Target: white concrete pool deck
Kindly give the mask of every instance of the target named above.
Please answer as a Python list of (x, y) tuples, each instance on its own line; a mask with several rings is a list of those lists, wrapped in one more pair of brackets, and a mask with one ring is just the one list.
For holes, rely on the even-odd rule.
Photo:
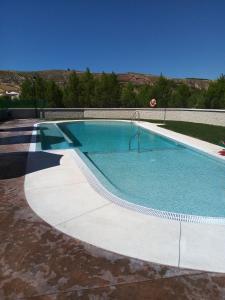
[[(167, 219), (144, 214), (130, 209), (125, 208), (113, 203), (98, 192), (91, 184), (74, 157), (74, 150), (52, 150), (44, 152), (63, 155), (59, 165), (34, 172), (28, 173), (25, 178), (25, 190), (26, 198), (31, 208), (43, 219), (48, 223), (59, 230), (75, 238), (107, 250), (139, 259), (172, 266), (218, 272), (225, 272), (225, 225), (191, 223)], [(176, 140), (222, 159), (225, 159), (217, 154), (221, 147), (208, 143), (161, 128), (156, 125), (140, 121), (140, 125), (155, 132)], [(28, 168), (40, 163), (30, 158), (28, 162)], [(30, 150), (34, 150), (33, 145)]]

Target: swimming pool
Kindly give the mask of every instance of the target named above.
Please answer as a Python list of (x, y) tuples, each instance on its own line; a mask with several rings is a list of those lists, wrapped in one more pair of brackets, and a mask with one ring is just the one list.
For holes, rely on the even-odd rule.
[(135, 123), (116, 121), (78, 121), (55, 124), (50, 122), (39, 125), (41, 142), (39, 146), (42, 150), (57, 149), (74, 149), (98, 179), (112, 194), (133, 204), (145, 208), (177, 214), (221, 218), (225, 217), (225, 163), (174, 141), (153, 133), (139, 126)]

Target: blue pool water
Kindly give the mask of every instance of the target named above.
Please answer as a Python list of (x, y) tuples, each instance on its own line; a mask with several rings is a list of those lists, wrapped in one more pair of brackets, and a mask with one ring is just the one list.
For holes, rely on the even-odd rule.
[[(58, 124), (61, 130), (69, 137), (72, 142), (71, 145), (67, 143), (60, 132), (54, 124), (44, 124), (40, 126), (42, 149), (52, 149), (75, 148), (80, 150), (85, 156), (85, 161), (98, 178), (110, 191), (128, 201), (140, 205), (150, 208), (172, 212), (194, 215), (217, 217), (225, 217), (225, 163), (184, 146), (168, 139), (152, 133), (149, 131), (137, 126), (133, 123), (126, 122), (106, 121), (81, 121), (77, 122), (63, 123)], [(139, 129), (140, 136), (140, 152), (138, 152), (138, 139), (136, 134)]]

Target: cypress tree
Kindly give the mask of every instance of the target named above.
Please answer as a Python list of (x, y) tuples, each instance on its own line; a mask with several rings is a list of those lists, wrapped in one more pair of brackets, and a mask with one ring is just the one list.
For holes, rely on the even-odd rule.
[(80, 79), (79, 86), (79, 101), (82, 107), (92, 107), (94, 106), (95, 88), (95, 82), (93, 74), (92, 74), (88, 68), (87, 68), (85, 72), (80, 76), (79, 81)]
[(152, 91), (152, 97), (157, 99), (157, 106), (160, 107), (168, 107), (168, 103), (172, 96), (172, 91), (174, 87), (174, 83), (170, 80), (166, 79), (162, 74), (154, 85)]
[(136, 95), (134, 91), (134, 88), (132, 83), (128, 83), (122, 88), (121, 97), (121, 103), (122, 107), (136, 107)]
[(55, 82), (50, 80), (46, 82), (46, 91), (45, 100), (47, 100), (49, 108), (50, 107), (62, 107), (63, 105), (62, 101), (62, 97), (63, 95), (61, 90)]
[(223, 74), (215, 81), (210, 83), (209, 87), (206, 93), (206, 108), (216, 108), (220, 109), (221, 108), (225, 108), (225, 77)]
[(80, 107), (79, 94), (79, 79), (75, 71), (69, 76), (69, 78), (68, 82), (64, 90), (63, 97), (63, 105), (66, 107)]
[(35, 94), (35, 89), (33, 83), (30, 79), (26, 79), (22, 84), (21, 86), (21, 90), (20, 99), (25, 100), (32, 100), (34, 98)]
[(117, 77), (114, 73), (109, 74), (105, 74), (104, 71), (101, 76), (96, 80), (95, 95), (95, 102), (98, 108), (99, 107), (116, 107), (119, 105), (120, 101), (120, 93), (121, 91), (119, 83)]
[(168, 106), (171, 107), (180, 107), (178, 108), (185, 107), (183, 108), (188, 107), (189, 97), (190, 99), (191, 93), (189, 88), (186, 84), (182, 83), (183, 84), (179, 84), (174, 90), (174, 91), (171, 96), (168, 102)]

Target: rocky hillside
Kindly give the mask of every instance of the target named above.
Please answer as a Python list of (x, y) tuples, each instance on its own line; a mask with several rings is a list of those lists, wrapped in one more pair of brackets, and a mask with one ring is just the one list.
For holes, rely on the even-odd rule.
[[(31, 78), (34, 76), (38, 76), (42, 77), (46, 79), (53, 80), (60, 85), (62, 86), (67, 82), (68, 78), (72, 71), (68, 70), (46, 70), (44, 71), (21, 72), (19, 71), (0, 71), (0, 93), (4, 93), (6, 91), (20, 91), (20, 87), (22, 82), (27, 78)], [(132, 82), (132, 83), (137, 85), (148, 84), (152, 85), (158, 78), (158, 76), (128, 72), (130, 73), (117, 74), (119, 81), (123, 84), (128, 82)], [(184, 82), (191, 87), (195, 87), (201, 89), (205, 89), (208, 87), (210, 80), (205, 79), (189, 78), (183, 79), (172, 79), (178, 83)], [(77, 74), (82, 74), (82, 71), (77, 71), (76, 70)], [(100, 76), (100, 73), (95, 73), (95, 76)]]

